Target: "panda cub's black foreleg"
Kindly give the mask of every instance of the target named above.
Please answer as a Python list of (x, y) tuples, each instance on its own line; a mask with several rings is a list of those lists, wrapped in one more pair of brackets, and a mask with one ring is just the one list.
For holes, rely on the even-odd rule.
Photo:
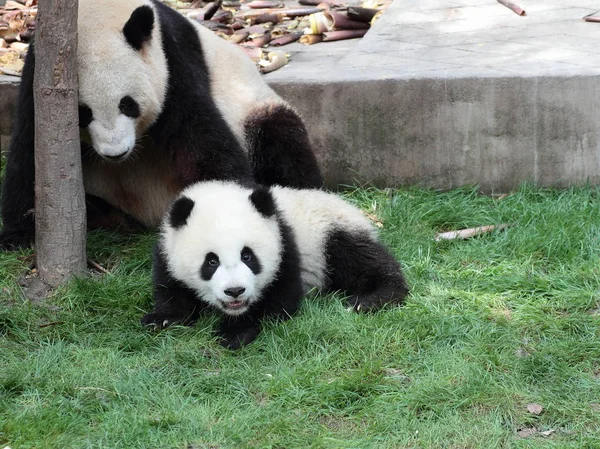
[(196, 299), (194, 292), (187, 288), (181, 283), (171, 277), (167, 270), (167, 265), (163, 256), (160, 251), (160, 245), (156, 244), (154, 251), (153, 277), (154, 293), (154, 300), (155, 304), (152, 312), (142, 317), (141, 321), (142, 325), (156, 327), (154, 328), (161, 329), (173, 324), (191, 325), (197, 320), (201, 311), (207, 307)]
[(284, 321), (292, 317), (298, 311), (302, 297), (302, 291), (300, 277), (297, 273), (281, 271), (278, 278), (269, 288), (260, 303), (253, 305), (250, 311), (238, 317), (225, 316), (215, 332), (222, 345), (230, 349), (237, 349), (254, 341), (260, 333), (263, 319), (274, 319)]
[(247, 313), (239, 317), (226, 316), (221, 322), (215, 332), (220, 344), (229, 349), (238, 349), (254, 341), (261, 331), (261, 323), (259, 318), (250, 313)]
[(329, 237), (326, 252), (327, 264), (330, 281), (330, 291), (342, 291), (348, 294), (348, 304), (354, 307), (355, 311), (366, 312), (378, 309), (388, 303), (402, 304), (409, 291), (399, 263), (386, 248), (366, 233), (352, 233), (344, 231), (334, 231)]
[(302, 297), (301, 283), (298, 275), (298, 282), (291, 279), (287, 282), (276, 281), (269, 292), (265, 295), (262, 301), (258, 304), (253, 305), (252, 309), (239, 317), (225, 316), (217, 329), (216, 334), (222, 345), (230, 349), (237, 349), (254, 341), (260, 333), (263, 319), (274, 319), (283, 321), (292, 317), (298, 310)]
[[(300, 273), (300, 256), (290, 227), (280, 217), (279, 221), (282, 238), (282, 261), (274, 281), (264, 291), (260, 301), (252, 305), (249, 311), (238, 317), (225, 317), (219, 326), (216, 332), (221, 341), (222, 345), (230, 349), (237, 349), (254, 341), (261, 331), (262, 321), (266, 319), (274, 319), (284, 321), (292, 317), (299, 309), (303, 296), (302, 283)], [(261, 189), (261, 193), (267, 195), (266, 201), (273, 201), (270, 194)]]

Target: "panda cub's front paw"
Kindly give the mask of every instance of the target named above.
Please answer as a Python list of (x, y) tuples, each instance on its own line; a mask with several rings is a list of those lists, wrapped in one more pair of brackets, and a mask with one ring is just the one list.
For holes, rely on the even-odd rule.
[(173, 322), (170, 318), (163, 314), (149, 313), (142, 317), (141, 322), (142, 326), (149, 327), (155, 329), (163, 329), (169, 326)]
[(220, 345), (232, 350), (236, 350), (254, 341), (260, 333), (260, 326), (252, 327), (241, 329), (234, 329), (222, 327), (216, 332)]
[(174, 324), (189, 325), (193, 322), (184, 318), (172, 315), (157, 313), (149, 313), (142, 317), (141, 324), (146, 327), (152, 328), (158, 330), (163, 329)]

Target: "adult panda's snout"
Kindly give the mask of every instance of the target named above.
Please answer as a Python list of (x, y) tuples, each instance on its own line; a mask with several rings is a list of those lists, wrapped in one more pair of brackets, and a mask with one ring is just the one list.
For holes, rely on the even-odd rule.
[(111, 125), (104, 123), (99, 120), (93, 120), (88, 127), (92, 145), (95, 151), (104, 159), (113, 162), (120, 162), (126, 160), (130, 155), (134, 148), (136, 140), (135, 127), (135, 120), (120, 114)]
[(119, 162), (123, 160), (125, 160), (128, 155), (128, 152), (126, 152), (119, 155), (113, 156), (102, 156), (106, 159), (115, 162)]

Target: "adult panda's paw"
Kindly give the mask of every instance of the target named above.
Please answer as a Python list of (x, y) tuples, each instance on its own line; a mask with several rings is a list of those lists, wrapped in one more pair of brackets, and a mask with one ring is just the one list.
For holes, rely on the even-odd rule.
[(246, 345), (250, 344), (256, 339), (260, 332), (260, 327), (258, 326), (246, 327), (241, 329), (222, 325), (216, 333), (219, 340), (219, 344), (222, 346), (232, 350), (237, 350)]
[(5, 227), (0, 233), (0, 251), (13, 251), (30, 248), (34, 241), (34, 232), (32, 231)]

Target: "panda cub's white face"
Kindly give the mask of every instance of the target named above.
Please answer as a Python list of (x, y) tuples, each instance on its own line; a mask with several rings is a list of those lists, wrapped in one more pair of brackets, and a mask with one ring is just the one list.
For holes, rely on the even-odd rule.
[(202, 299), (228, 314), (235, 315), (244, 313), (248, 308), (250, 304), (260, 297), (260, 292), (255, 281), (256, 275), (260, 273), (262, 267), (259, 259), (250, 247), (217, 248), (218, 254), (212, 251), (206, 254), (202, 265), (199, 270), (200, 278), (197, 290)]
[(162, 248), (170, 274), (195, 292), (200, 299), (230, 315), (240, 315), (247, 311), (251, 304), (259, 300), (264, 289), (274, 280), (281, 262), (282, 246), (280, 228), (275, 216), (266, 216), (257, 210), (250, 198), (252, 191), (233, 183), (215, 181), (198, 184), (185, 189), (173, 205), (162, 227)]
[(105, 3), (94, 0), (80, 0), (78, 22), (78, 44), (79, 114), (83, 140), (91, 144), (96, 152), (106, 160), (117, 162), (123, 161), (131, 155), (137, 140), (159, 116), (165, 99), (168, 79), (167, 63), (161, 43), (161, 34), (159, 21), (151, 3), (146, 0), (131, 0)]

